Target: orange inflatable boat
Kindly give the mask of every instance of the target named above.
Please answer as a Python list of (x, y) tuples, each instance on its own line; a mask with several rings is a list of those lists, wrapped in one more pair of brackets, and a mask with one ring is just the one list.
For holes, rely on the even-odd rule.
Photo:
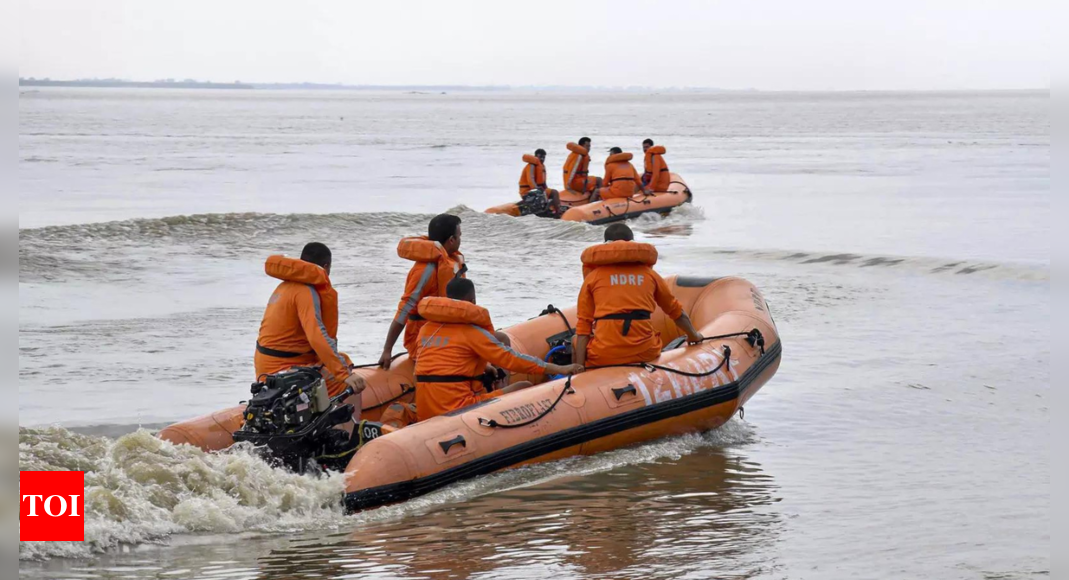
[[(667, 282), (697, 328), (709, 339), (696, 346), (683, 345), (682, 332), (659, 309), (651, 318), (666, 347), (659, 359), (645, 365), (591, 369), (581, 375), (552, 379), (514, 375), (512, 381), (530, 380), (540, 384), (388, 433), (363, 445), (347, 465), (346, 509), (357, 511), (409, 499), (455, 482), (507, 468), (582, 454), (593, 454), (664, 437), (715, 429), (730, 419), (774, 375), (780, 363), (781, 343), (766, 301), (755, 286), (739, 278), (701, 279), (672, 277)], [(549, 309), (539, 317), (506, 329), (515, 351), (546, 359), (554, 345), (571, 337), (576, 321), (574, 308), (564, 311)], [(221, 450), (233, 444), (232, 433), (241, 427), (242, 407), (237, 407), (167, 427), (159, 434), (164, 440), (195, 445), (207, 450)], [(402, 355), (387, 372), (377, 368), (359, 370), (370, 385), (363, 394), (363, 418), (374, 420), (391, 401), (411, 399), (414, 364)]]
[[(589, 204), (590, 196), (570, 190), (560, 191), (561, 204), (565, 211), (561, 219), (569, 221), (580, 221), (596, 225), (601, 225), (634, 218), (647, 213), (659, 213), (665, 216), (680, 205), (691, 202), (693, 196), (688, 186), (678, 174), (672, 173), (668, 190), (647, 195), (641, 193), (629, 198), (605, 200)], [(519, 203), (508, 203), (489, 208), (484, 212), (491, 214), (503, 214), (518, 217), (523, 214)]]

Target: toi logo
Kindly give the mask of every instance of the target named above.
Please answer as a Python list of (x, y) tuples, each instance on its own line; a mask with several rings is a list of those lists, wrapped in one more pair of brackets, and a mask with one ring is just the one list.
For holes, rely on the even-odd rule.
[(84, 541), (84, 472), (31, 472), (21, 471), (20, 476), (20, 541)]

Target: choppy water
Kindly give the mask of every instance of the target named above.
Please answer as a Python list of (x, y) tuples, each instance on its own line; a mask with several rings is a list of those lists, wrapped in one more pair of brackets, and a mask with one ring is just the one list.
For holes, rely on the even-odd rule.
[[(19, 468), (88, 470), (87, 544), (19, 544), (20, 576), (31, 578), (175, 578), (200, 577), (529, 578), (1040, 578), (1050, 575), (1049, 363), (1050, 149), (1047, 93), (775, 95), (257, 93), (61, 90), (20, 97), (19, 368)], [(746, 418), (710, 434), (497, 474), (403, 504), (347, 519), (332, 502), (343, 486), (338, 479), (312, 481), (271, 470), (241, 450), (215, 457), (162, 444), (137, 426), (152, 427), (231, 404), (243, 396), (252, 373), (251, 346), (272, 282), (262, 274), (262, 258), (318, 238), (332, 245), (342, 309), (341, 345), (360, 361), (377, 355), (407, 268), (393, 253), (397, 237), (421, 231), (432, 213), (452, 208), (464, 218), (464, 249), (483, 302), (502, 326), (534, 316), (548, 303), (571, 304), (579, 287), (578, 255), (602, 230), (584, 225), (482, 215), (478, 210), (513, 198), (520, 153), (539, 146), (549, 149), (552, 182), (565, 144), (582, 133), (595, 137), (595, 166), (613, 143), (635, 147), (647, 135), (666, 143), (669, 163), (695, 191), (695, 205), (668, 218), (642, 218), (636, 228), (662, 249), (662, 274), (741, 275), (757, 283), (771, 303), (787, 349), (780, 373), (751, 401)]]

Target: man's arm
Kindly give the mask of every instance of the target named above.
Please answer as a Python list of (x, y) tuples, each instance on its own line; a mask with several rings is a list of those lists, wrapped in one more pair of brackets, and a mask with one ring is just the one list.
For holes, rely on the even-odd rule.
[(658, 305), (686, 334), (690, 343), (697, 343), (703, 340), (702, 335), (697, 332), (688, 316), (684, 311), (682, 306), (672, 293), (664, 279), (652, 269), (651, 274), (655, 284), (654, 298)]
[(577, 334), (573, 342), (573, 359), (574, 363), (585, 367), (586, 355), (589, 339), (589, 335), (581, 335)]
[(515, 352), (512, 348), (502, 343), (492, 332), (480, 327), (472, 327), (475, 331), (473, 339), (470, 345), (473, 351), (480, 357), (494, 365), (509, 371), (534, 375), (547, 374), (547, 363), (537, 358)]
[(304, 333), (313, 350), (330, 375), (336, 380), (345, 382), (347, 386), (353, 387), (356, 393), (363, 391), (366, 385), (362, 377), (350, 373), (346, 359), (340, 353), (337, 348), (336, 340), (330, 337), (323, 322), (321, 304), (319, 295), (313, 287), (308, 286), (308, 293), (298, 293), (296, 298), (297, 312)]
[(595, 310), (592, 287), (590, 283), (590, 276), (584, 282), (578, 298), (576, 334), (573, 344), (573, 361), (577, 364), (585, 366), (587, 347), (592, 333)]
[(577, 153), (572, 153), (567, 160), (572, 162), (571, 169), (565, 171), (565, 178), (564, 189), (566, 190), (571, 189), (575, 176), (581, 161)]
[(400, 301), (397, 313), (389, 329), (379, 364), (383, 369), (388, 370), (393, 356), (392, 352), (397, 340), (405, 328), (411, 314), (415, 312), (419, 301), (426, 293), (430, 281), (435, 277), (437, 265), (431, 262), (416, 264), (410, 271), (406, 280), (405, 292)]
[(393, 356), (392, 352), (397, 340), (405, 329), (405, 325), (396, 319), (391, 322), (386, 339), (382, 353), (379, 360), (379, 366), (388, 371), (391, 365)]

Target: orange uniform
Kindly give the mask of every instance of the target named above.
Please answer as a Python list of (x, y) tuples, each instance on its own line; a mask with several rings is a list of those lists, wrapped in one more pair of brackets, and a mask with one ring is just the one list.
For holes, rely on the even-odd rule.
[(437, 297), (423, 299), (419, 305), (419, 314), (427, 320), (419, 335), (419, 354), (415, 369), (417, 388), (415, 396), (418, 419), (421, 421), (468, 406), (493, 397), (494, 393), (486, 393), (478, 377), (484, 373), (487, 362), (510, 371), (536, 375), (545, 373), (546, 363), (536, 358), (517, 353), (496, 338), (488, 310), (469, 302)]
[(658, 305), (673, 321), (683, 314), (683, 308), (672, 294), (666, 283), (651, 267), (657, 263), (657, 250), (652, 245), (634, 242), (618, 241), (590, 247), (582, 255), (585, 278), (578, 299), (578, 320), (576, 331), (578, 335), (592, 335), (587, 347), (587, 364), (593, 367), (654, 361), (660, 354), (662, 347), (660, 336), (650, 321), (650, 316)]
[(644, 168), (645, 172), (642, 177), (642, 183), (648, 187), (652, 192), (663, 192), (667, 191), (671, 181), (670, 173), (667, 165), (663, 157), (666, 151), (663, 146), (653, 146), (648, 149), (645, 154)]
[(417, 340), (423, 321), (418, 317), (412, 317), (420, 300), (425, 297), (445, 295), (447, 285), (454, 277), (463, 277), (466, 271), (463, 255), (458, 252), (449, 256), (440, 243), (432, 241), (425, 236), (402, 238), (398, 246), (397, 251), (399, 257), (416, 262), (412, 267), (407, 277), (405, 291), (400, 301), (395, 319), (397, 323), (405, 325), (404, 346), (411, 358), (415, 358), (417, 350)]
[(529, 154), (525, 154), (522, 159), (527, 164), (521, 174), (519, 181), (519, 194), (521, 198), (523, 197), (533, 189), (540, 189), (546, 192), (549, 191), (546, 180), (546, 173), (544, 165), (538, 157)]
[(267, 275), (283, 281), (271, 296), (260, 327), (255, 358), (255, 369), (258, 377), (279, 372), (294, 366), (308, 366), (323, 365), (330, 395), (335, 396), (345, 389), (344, 381), (349, 375), (350, 359), (337, 350), (338, 310), (338, 296), (323, 268), (305, 261), (276, 255), (269, 257), (265, 265)]
[(604, 187), (600, 189), (600, 194), (603, 199), (631, 198), (640, 184), (640, 175), (630, 162), (633, 158), (632, 154), (627, 152), (612, 155), (606, 160), (605, 167)]
[(575, 143), (568, 143), (567, 147), (570, 153), (563, 167), (563, 176), (566, 189), (585, 194), (593, 193), (596, 188), (596, 180), (589, 177), (589, 169), (590, 157), (587, 149)]

